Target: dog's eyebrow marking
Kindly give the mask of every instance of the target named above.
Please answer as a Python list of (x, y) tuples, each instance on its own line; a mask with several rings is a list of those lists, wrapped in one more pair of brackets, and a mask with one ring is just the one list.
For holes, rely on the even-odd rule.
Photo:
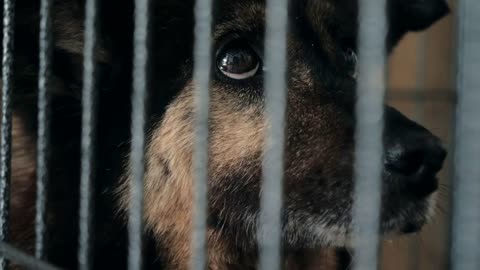
[[(215, 27), (213, 33), (213, 39), (217, 41), (227, 34), (239, 32), (254, 33), (263, 33), (265, 26), (265, 3), (261, 2), (251, 2), (247, 3), (241, 2), (237, 2), (228, 6), (228, 12), (224, 12), (229, 16), (221, 17), (219, 22)], [(318, 46), (322, 49), (333, 54), (336, 48), (334, 46), (327, 28), (328, 22), (335, 12), (334, 5), (328, 1), (310, 0), (304, 3), (298, 3), (300, 8), (294, 7), (290, 9), (298, 14), (291, 14), (292, 23), (300, 23), (300, 28), (310, 28), (312, 32), (319, 44), (312, 43), (312, 47)], [(304, 17), (306, 20), (299, 20)]]
[(226, 34), (240, 31), (249, 32), (258, 32), (258, 30), (264, 28), (265, 18), (265, 7), (264, 3), (243, 3), (241, 2), (232, 4), (229, 8), (231, 12), (226, 12), (230, 16), (223, 18), (221, 18), (221, 22), (215, 26), (213, 33), (213, 37), (215, 41), (219, 39)]

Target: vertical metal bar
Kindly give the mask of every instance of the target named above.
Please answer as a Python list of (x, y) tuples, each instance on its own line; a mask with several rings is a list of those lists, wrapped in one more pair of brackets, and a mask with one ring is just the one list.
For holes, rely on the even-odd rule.
[(81, 161), (80, 196), (79, 213), (79, 238), (78, 261), (80, 270), (89, 270), (92, 266), (91, 240), (92, 229), (91, 231), (93, 213), (94, 209), (92, 206), (92, 185), (94, 174), (93, 162), (95, 149), (94, 141), (96, 121), (96, 101), (95, 58), (95, 50), (97, 34), (96, 30), (97, 14), (97, 0), (87, 0), (85, 7), (85, 23), (83, 77), (82, 118)]
[(51, 18), (50, 13), (52, 0), (42, 0), (40, 7), (40, 35), (39, 40), (40, 44), (39, 51), (38, 108), (37, 154), (37, 175), (36, 222), (35, 230), (36, 234), (35, 251), (35, 256), (39, 259), (43, 259), (45, 256), (44, 246), (45, 242), (46, 222), (46, 201), (47, 183), (49, 176), (48, 166), (49, 154), (50, 134), (49, 129), (50, 125), (49, 112), (49, 98), (48, 89), (50, 84), (51, 70), (51, 35), (52, 31), (51, 26)]
[(197, 0), (195, 7), (195, 34), (194, 57), (194, 72), (193, 76), (196, 87), (195, 92), (195, 107), (196, 111), (195, 134), (194, 155), (193, 159), (194, 191), (194, 225), (192, 233), (192, 253), (191, 263), (192, 269), (199, 270), (206, 269), (207, 257), (206, 251), (207, 247), (206, 237), (207, 229), (208, 193), (208, 162), (209, 148), (208, 139), (209, 135), (208, 130), (209, 106), (210, 99), (209, 94), (211, 62), (211, 45), (212, 15), (212, 0)]
[(132, 116), (131, 131), (132, 135), (131, 150), (131, 200), (129, 218), (129, 251), (128, 266), (130, 270), (138, 270), (142, 269), (142, 246), (143, 224), (143, 197), (144, 193), (143, 180), (144, 176), (145, 134), (147, 84), (148, 44), (148, 34), (149, 14), (148, 10), (149, 4), (149, 0), (135, 0), (134, 22), (135, 20), (134, 37), (133, 81), (132, 110)]
[(361, 270), (372, 270), (378, 268), (379, 235), (381, 196), (381, 186), (383, 139), (382, 135), (383, 127), (383, 116), (384, 110), (383, 106), (385, 86), (385, 41), (387, 29), (386, 10), (386, 1), (359, 0), (359, 41), (358, 45), (359, 59), (359, 70), (356, 111), (356, 143), (354, 177), (355, 181), (355, 191), (353, 211), (354, 236), (353, 243), (355, 248), (354, 261), (354, 269)]
[(283, 188), (284, 162), (284, 149), (286, 118), (287, 90), (286, 74), (287, 70), (287, 36), (288, 14), (288, 0), (268, 0), (266, 11), (265, 62), (265, 82), (266, 122), (268, 127), (266, 137), (265, 153), (262, 171), (263, 180), (262, 184), (259, 237), (260, 263), (260, 269), (265, 270), (269, 269), (276, 270), (281, 268), (281, 247)]
[[(12, 114), (12, 109), (11, 98), (13, 86), (13, 70), (14, 16), (14, 5), (15, 1), (11, 0), (3, 0), (3, 38), (2, 61), (2, 93), (0, 149), (0, 242), (7, 241), (9, 228), (8, 223), (10, 200), (10, 186), (11, 164), (11, 146)], [(8, 267), (5, 259), (1, 256), (0, 261), (0, 270), (6, 269)]]
[(476, 0), (460, 0), (458, 8), (458, 32), (458, 59), (457, 82), (458, 90), (457, 121), (455, 143), (455, 165), (454, 169), (455, 177), (453, 184), (453, 215), (451, 251), (450, 255), (453, 270), (467, 270), (480, 269), (480, 213), (477, 209), (480, 205), (480, 167), (477, 163), (480, 159), (480, 124), (478, 120), (480, 99), (480, 78), (478, 72), (480, 68), (480, 55), (477, 51), (480, 47), (480, 24), (478, 24), (478, 14), (480, 14), (480, 2)]

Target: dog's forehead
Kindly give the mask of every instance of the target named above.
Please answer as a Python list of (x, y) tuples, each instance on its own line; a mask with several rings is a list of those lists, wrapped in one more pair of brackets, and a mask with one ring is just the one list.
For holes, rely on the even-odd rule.
[[(328, 26), (335, 22), (339, 22), (344, 23), (347, 19), (349, 24), (355, 22), (356, 8), (356, 1), (348, 0), (289, 0), (289, 16), (292, 24), (304, 24), (300, 26), (307, 26), (320, 35), (325, 33)], [(226, 33), (238, 31), (247, 32), (258, 32), (264, 29), (266, 8), (266, 4), (265, 0), (238, 0), (234, 1), (226, 0), (221, 0), (216, 7), (217, 21), (214, 36), (219, 37)]]

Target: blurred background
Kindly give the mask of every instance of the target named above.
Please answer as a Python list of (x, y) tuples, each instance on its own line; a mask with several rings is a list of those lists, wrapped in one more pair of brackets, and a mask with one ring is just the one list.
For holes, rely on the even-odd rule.
[(449, 158), (440, 176), (441, 185), (436, 214), (432, 222), (420, 233), (412, 236), (408, 236), (383, 243), (383, 250), (382, 269), (389, 270), (441, 270), (448, 269), (449, 256), (448, 252), (451, 186), (452, 145), (454, 134), (454, 118), (456, 98), (455, 91), (456, 49), (456, 0), (450, 0), (451, 14), (437, 23), (426, 32), (409, 34), (402, 41), (392, 54), (389, 61), (387, 102), (398, 109), (404, 114), (425, 126), (442, 139), (445, 145), (449, 150)]

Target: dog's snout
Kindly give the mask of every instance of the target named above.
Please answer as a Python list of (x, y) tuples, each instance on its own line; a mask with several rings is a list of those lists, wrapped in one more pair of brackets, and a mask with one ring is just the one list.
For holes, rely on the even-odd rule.
[(419, 197), (423, 197), (428, 195), (435, 191), (438, 187), (438, 182), (435, 175), (441, 170), (447, 154), (439, 139), (422, 127), (411, 121), (396, 111), (390, 111), (388, 120), (392, 121), (386, 126), (385, 141), (384, 165), (387, 172), (401, 178), (402, 185), (406, 191)]
[(411, 135), (397, 144), (386, 149), (385, 158), (385, 167), (387, 171), (401, 176), (404, 180), (402, 185), (405, 189), (405, 191), (417, 197), (425, 197), (438, 189), (438, 182), (436, 175), (441, 169), (446, 156), (446, 151), (441, 145), (438, 139), (432, 135), (428, 134), (423, 134), (417, 136)]
[(435, 175), (442, 167), (446, 155), (446, 151), (441, 145), (438, 139), (432, 135), (428, 134), (424, 134), (417, 136), (407, 134), (406, 138), (395, 143), (395, 145), (387, 146), (385, 157), (385, 166), (387, 170), (406, 176), (415, 176), (419, 177), (431, 175)]

